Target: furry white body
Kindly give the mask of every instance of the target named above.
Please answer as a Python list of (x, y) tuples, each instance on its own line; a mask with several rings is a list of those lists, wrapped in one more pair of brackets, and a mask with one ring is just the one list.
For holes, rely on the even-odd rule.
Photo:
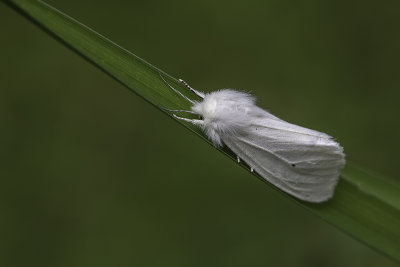
[(216, 147), (227, 145), (239, 158), (244, 160), (248, 165), (265, 179), (282, 190), (302, 200), (316, 203), (325, 201), (332, 197), (341, 171), (345, 164), (345, 157), (342, 147), (327, 134), (291, 124), (280, 119), (255, 105), (255, 98), (249, 94), (229, 89), (225, 89), (205, 94), (195, 90), (182, 80), (180, 80), (186, 87), (198, 95), (203, 100), (198, 102), (189, 99), (167, 83), (161, 75), (160, 76), (169, 87), (192, 103), (192, 111), (178, 111), (193, 113), (201, 116), (202, 120), (187, 119), (173, 115), (175, 118), (189, 122), (201, 127)]
[(265, 179), (284, 191), (300, 199), (311, 202), (322, 202), (331, 198), (339, 178), (339, 174), (345, 163), (345, 156), (343, 152), (343, 148), (328, 135), (323, 133), (305, 128), (283, 121), (255, 105), (255, 99), (248, 94), (228, 89), (218, 91), (206, 94), (203, 101), (194, 103), (192, 110), (204, 118), (201, 127), (215, 146), (220, 146), (224, 143), (236, 154)]

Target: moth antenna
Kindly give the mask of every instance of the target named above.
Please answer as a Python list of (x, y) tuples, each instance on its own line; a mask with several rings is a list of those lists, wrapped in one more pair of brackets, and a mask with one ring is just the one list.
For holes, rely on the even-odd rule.
[(188, 83), (181, 79), (178, 79), (180, 83), (181, 82), (184, 85), (191, 91), (201, 98), (204, 99), (205, 95), (205, 94), (196, 90), (190, 86), (189, 87)]
[(194, 104), (196, 103), (184, 95), (179, 91), (170, 85), (164, 78), (161, 74), (161, 72), (157, 72), (159, 73), (159, 75), (165, 84), (175, 92), (177, 93), (190, 102), (190, 103)]

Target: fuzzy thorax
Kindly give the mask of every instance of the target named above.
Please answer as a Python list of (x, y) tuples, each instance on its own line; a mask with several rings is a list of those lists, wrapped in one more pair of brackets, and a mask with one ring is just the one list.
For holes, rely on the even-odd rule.
[(217, 147), (222, 146), (221, 135), (235, 135), (236, 133), (245, 131), (250, 126), (251, 122), (249, 119), (249, 115), (258, 116), (262, 115), (263, 111), (255, 105), (255, 98), (249, 94), (229, 89), (223, 89), (205, 95), (203, 101), (197, 102), (192, 106), (192, 111), (204, 118), (202, 126), (207, 136), (213, 143)]

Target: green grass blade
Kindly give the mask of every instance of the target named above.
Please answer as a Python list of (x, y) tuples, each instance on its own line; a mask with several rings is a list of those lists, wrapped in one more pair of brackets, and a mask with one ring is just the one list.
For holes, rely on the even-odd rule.
[[(195, 95), (189, 92), (175, 79), (126, 50), (80, 23), (43, 2), (34, 0), (7, 0), (6, 3), (28, 18), (57, 39), (81, 55), (115, 79), (156, 107), (167, 107), (173, 109), (189, 109), (191, 104), (164, 85), (159, 76), (160, 71), (167, 81), (193, 99), (196, 99)], [(311, 204), (302, 202), (287, 196), (318, 215), (326, 221), (373, 248), (400, 262), (400, 187), (378, 175), (374, 175), (352, 165), (348, 164), (344, 169), (333, 199), (326, 203), (320, 204)], [(182, 124), (187, 128), (209, 142), (197, 127), (187, 124)], [(227, 149), (219, 150), (235, 160), (234, 155)]]

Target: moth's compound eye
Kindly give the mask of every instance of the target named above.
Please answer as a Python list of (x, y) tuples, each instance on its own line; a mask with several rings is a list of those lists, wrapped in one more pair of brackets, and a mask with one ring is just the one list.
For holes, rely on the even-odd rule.
[(200, 115), (199, 116), (200, 120), (204, 120), (204, 117)]

